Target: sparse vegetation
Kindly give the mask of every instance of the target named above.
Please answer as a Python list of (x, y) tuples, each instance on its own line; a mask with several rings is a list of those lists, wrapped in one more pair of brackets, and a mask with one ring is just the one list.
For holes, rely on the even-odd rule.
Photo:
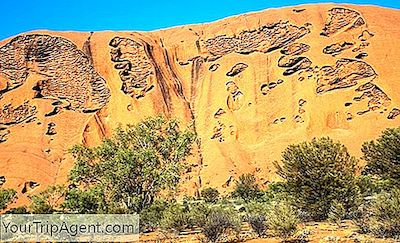
[(13, 208), (6, 211), (5, 213), (8, 214), (27, 214), (29, 213), (27, 207), (25, 206), (21, 206), (19, 207)]
[(285, 199), (286, 200), (292, 201), (293, 199), (292, 195), (289, 192), (288, 187), (286, 182), (272, 182), (274, 183), (269, 183), (267, 188), (266, 190), (262, 192), (262, 196), (258, 199), (258, 201), (268, 203), (274, 201), (281, 200)]
[(232, 194), (233, 197), (240, 198), (247, 202), (260, 198), (262, 196), (262, 192), (259, 186), (256, 182), (256, 179), (254, 175), (250, 174), (244, 174), (239, 177), (239, 179), (236, 183), (235, 188)]
[[(148, 119), (134, 126), (129, 126), (125, 129), (119, 128), (115, 136), (94, 148), (76, 146), (71, 150), (77, 162), (71, 173), (70, 184), (67, 188), (63, 186), (53, 186), (31, 198), (33, 202), (28, 209), (23, 207), (11, 209), (6, 213), (53, 213), (57, 212), (76, 213), (141, 213), (141, 232), (148, 232), (161, 229), (165, 232), (179, 233), (184, 230), (200, 229), (208, 242), (224, 241), (222, 236), (234, 235), (238, 236), (242, 222), (246, 221), (260, 238), (273, 234), (285, 240), (295, 235), (300, 221), (321, 221), (327, 219), (339, 226), (346, 219), (351, 218), (362, 231), (380, 237), (400, 237), (400, 189), (397, 188), (399, 179), (400, 129), (387, 129), (377, 141), (365, 143), (362, 148), (367, 165), (361, 176), (356, 176), (356, 169), (357, 160), (349, 154), (345, 146), (328, 138), (322, 138), (289, 146), (283, 151), (281, 164), (275, 163), (278, 173), (285, 181), (270, 183), (265, 191), (261, 189), (254, 175), (246, 174), (240, 176), (231, 194), (221, 196), (217, 188), (207, 187), (200, 192), (202, 201), (195, 198), (185, 197), (182, 204), (168, 194), (174, 191), (185, 168), (185, 160), (190, 154), (191, 147), (195, 139), (195, 135), (189, 127), (182, 131), (176, 122), (160, 117)], [(2, 210), (16, 196), (16, 191), (2, 189), (0, 193)], [(309, 231), (302, 232), (296, 239), (308, 239)]]
[(276, 201), (272, 203), (269, 207), (267, 218), (267, 224), (268, 228), (272, 230), (276, 235), (285, 239), (291, 237), (296, 232), (299, 221), (296, 211), (288, 200), (280, 200), (280, 201)]
[(237, 233), (241, 230), (240, 229), (241, 221), (237, 211), (230, 207), (225, 208), (225, 207), (220, 206), (218, 207), (213, 207), (207, 216), (206, 221), (203, 227), (203, 232), (208, 241), (212, 242), (216, 242), (222, 235), (230, 230)]
[(62, 200), (65, 196), (66, 190), (64, 186), (58, 185), (56, 186), (51, 186), (44, 191), (38, 194), (31, 197), (31, 203), (30, 208), (29, 206), (31, 212), (37, 214), (50, 214), (61, 210), (60, 205), (62, 201)]
[(366, 201), (359, 209), (356, 213), (356, 217), (354, 217), (354, 221), (360, 228), (364, 233), (370, 233), (378, 237), (382, 237), (389, 238), (387, 237), (400, 238), (400, 189), (394, 189), (389, 192), (383, 192), (374, 196), (372, 199)]
[(140, 224), (141, 232), (150, 232), (156, 230), (156, 229), (161, 227), (161, 221), (163, 217), (163, 213), (165, 209), (167, 206), (167, 202), (163, 201), (157, 200), (150, 206), (144, 209), (140, 212)]
[(257, 234), (260, 237), (264, 235), (268, 227), (267, 226), (268, 208), (266, 203), (262, 202), (253, 201), (246, 204), (246, 211), (245, 220), (249, 223), (252, 228)]
[(190, 218), (189, 210), (188, 208), (176, 203), (172, 203), (166, 207), (163, 212), (163, 216), (161, 220), (161, 228), (167, 231), (173, 231), (177, 233), (178, 233), (188, 227), (189, 221), (189, 216)]
[(362, 149), (363, 154), (363, 158), (367, 163), (365, 169), (365, 173), (376, 176), (384, 180), (388, 180), (397, 186), (400, 186), (400, 127), (398, 128), (390, 128), (385, 130), (379, 138), (375, 141), (370, 141), (363, 144)]
[(16, 191), (12, 189), (0, 189), (0, 210), (3, 210), (15, 199), (16, 195)]
[(191, 228), (197, 227), (204, 228), (204, 226), (211, 211), (211, 205), (209, 204), (204, 203), (200, 202), (193, 202), (188, 205), (189, 209), (189, 222), (188, 227)]
[(96, 186), (83, 190), (76, 188), (71, 189), (66, 192), (65, 200), (62, 205), (65, 211), (72, 213), (86, 214), (105, 213), (112, 209), (109, 205), (106, 205), (106, 201), (104, 197), (105, 196), (102, 191), (101, 187)]
[(201, 196), (204, 201), (208, 203), (216, 203), (219, 198), (219, 193), (217, 189), (208, 187), (208, 188), (203, 189), (201, 192)]
[(288, 146), (284, 151), (282, 157), (282, 165), (275, 163), (278, 170), (278, 174), (286, 181), (288, 191), (292, 195), (294, 205), (299, 209), (307, 214), (311, 220), (323, 220), (327, 218), (333, 202), (341, 203), (347, 211), (355, 207), (358, 193), (355, 184), (355, 176), (357, 160), (349, 154), (345, 146), (338, 142), (334, 142), (329, 138), (322, 138), (318, 139), (314, 139), (310, 142), (305, 142), (295, 145)]

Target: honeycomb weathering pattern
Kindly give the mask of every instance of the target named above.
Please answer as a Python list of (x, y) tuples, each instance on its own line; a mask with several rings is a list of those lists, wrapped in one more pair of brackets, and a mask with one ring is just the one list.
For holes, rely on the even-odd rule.
[(5, 126), (18, 124), (29, 120), (34, 117), (37, 112), (37, 110), (36, 106), (29, 105), (29, 101), (25, 101), (22, 105), (16, 107), (12, 107), (11, 104), (4, 105), (0, 110), (0, 125), (5, 125)]
[(345, 88), (355, 86), (357, 83), (357, 81), (366, 78), (373, 78), (377, 76), (375, 70), (367, 63), (363, 61), (358, 60), (348, 59), (343, 58), (338, 60), (334, 66), (325, 66), (321, 68), (320, 73), (320, 77), (317, 81), (317, 93), (322, 93), (337, 89)]
[(293, 43), (283, 48), (280, 52), (285, 55), (300, 55), (310, 50), (310, 45), (302, 43)]
[(284, 76), (287, 76), (292, 75), (297, 72), (302, 70), (306, 70), (310, 68), (311, 68), (312, 62), (309, 58), (302, 56), (294, 56), (296, 57), (288, 56), (281, 56), (278, 61), (278, 67), (287, 68), (283, 73)]
[[(133, 124), (146, 117), (162, 114), (179, 120), (183, 126), (192, 124), (199, 138), (189, 162), (192, 170), (183, 177), (182, 194), (195, 195), (205, 186), (218, 188), (221, 193), (228, 193), (241, 174), (253, 173), (262, 186), (277, 179), (273, 162), (281, 160), (281, 153), (288, 145), (310, 140), (314, 137), (328, 136), (344, 144), (352, 155), (360, 157), (362, 143), (377, 138), (385, 128), (400, 126), (400, 104), (398, 71), (395, 67), (399, 61), (400, 49), (396, 40), (400, 38), (400, 26), (392, 22), (400, 22), (400, 12), (374, 7), (324, 4), (270, 10), (238, 16), (213, 23), (185, 26), (150, 32), (118, 32), (80, 33), (76, 32), (25, 34), (2, 43), (0, 47), (0, 165), (5, 181), (4, 187), (16, 188), (19, 193), (26, 187), (26, 194), (18, 194), (20, 201), (54, 183), (65, 183), (74, 160), (65, 152), (75, 144), (82, 143), (87, 146), (95, 146), (111, 134), (118, 125)], [(107, 104), (105, 108), (89, 114), (74, 111), (91, 111)], [(324, 26), (327, 34), (321, 36)]]
[(151, 61), (147, 55), (144, 46), (138, 42), (128, 38), (114, 37), (109, 44), (111, 48), (111, 61), (115, 62), (115, 69), (122, 70), (118, 73), (122, 82), (122, 90), (125, 94), (129, 94), (134, 97), (139, 98), (143, 97), (150, 90), (154, 87), (154, 76), (155, 72)]
[(356, 11), (351, 9), (339, 7), (335, 8), (332, 8), (328, 13), (328, 18), (325, 24), (325, 26), (321, 34), (322, 35), (326, 36), (330, 36), (342, 30), (346, 29), (355, 28), (365, 24), (365, 21), (359, 12)]
[(248, 66), (247, 64), (243, 63), (238, 63), (234, 65), (231, 69), (226, 75), (232, 77), (237, 75), (244, 71)]
[(335, 43), (333, 44), (325, 47), (323, 50), (324, 55), (325, 54), (329, 54), (333, 56), (340, 54), (347, 49), (349, 49), (353, 47), (354, 45), (353, 43), (344, 41), (345, 42)]
[(43, 76), (42, 80), (38, 82), (35, 88), (38, 92), (37, 97), (60, 99), (64, 99), (70, 104), (70, 108), (74, 110), (89, 111), (98, 110), (106, 105), (110, 97), (110, 93), (105, 81), (95, 70), (88, 58), (77, 46), (67, 39), (60, 37), (41, 34), (30, 34), (17, 36), (0, 48), (0, 75), (5, 76), (9, 80), (3, 93), (23, 85), (32, 71)]
[(300, 27), (286, 22), (281, 21), (268, 25), (266, 25), (258, 29), (245, 31), (241, 32), (238, 36), (230, 37), (226, 35), (222, 35), (206, 40), (204, 44), (207, 50), (214, 55), (225, 55), (234, 52), (242, 54), (248, 54), (254, 52), (262, 52), (266, 53), (283, 47), (310, 33), (310, 30), (305, 26)]
[(391, 100), (385, 92), (375, 84), (371, 83), (373, 82), (369, 82), (362, 85), (355, 90), (357, 92), (363, 92), (361, 96), (355, 97), (352, 99), (355, 101), (360, 101), (364, 99), (368, 99), (368, 105), (367, 103), (368, 108), (367, 110), (359, 112), (359, 114), (363, 114), (370, 111), (374, 111), (390, 105), (391, 101)]

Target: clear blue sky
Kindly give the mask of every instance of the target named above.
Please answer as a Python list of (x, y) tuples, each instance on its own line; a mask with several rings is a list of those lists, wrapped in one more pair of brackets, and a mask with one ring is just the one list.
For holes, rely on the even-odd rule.
[(156, 0), (92, 0), (1, 0), (1, 19), (0, 40), (26, 31), (38, 29), (87, 31), (106, 30), (150, 30), (186, 24), (208, 22), (229, 16), (274, 7), (289, 6), (307, 3), (328, 2), (341, 2), (361, 4), (371, 4), (400, 9), (400, 0), (333, 0), (329, 1), (319, 0), (194, 0), (166, 0), (162, 1)]

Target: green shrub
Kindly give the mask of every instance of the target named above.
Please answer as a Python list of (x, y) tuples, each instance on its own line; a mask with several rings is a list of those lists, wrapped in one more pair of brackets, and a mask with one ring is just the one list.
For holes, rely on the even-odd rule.
[(0, 189), (0, 210), (4, 210), (16, 197), (16, 191), (13, 189)]
[(102, 190), (97, 187), (92, 187), (94, 188), (90, 188), (83, 190), (76, 188), (67, 191), (64, 202), (63, 202), (62, 206), (66, 211), (70, 213), (83, 214), (92, 214), (109, 212), (106, 207), (105, 202), (104, 195), (102, 192)]
[(354, 221), (360, 228), (364, 233), (370, 233), (378, 237), (385, 237), (383, 238), (391, 237), (396, 238), (400, 237), (400, 189), (394, 189), (389, 192), (383, 192), (374, 196), (371, 200), (365, 202), (359, 209), (354, 217)]
[(203, 189), (201, 192), (201, 196), (205, 202), (210, 203), (216, 203), (219, 198), (219, 193), (217, 189), (208, 187), (208, 188)]
[[(175, 189), (187, 165), (185, 162), (187, 157), (191, 154), (191, 148), (196, 139), (196, 135), (191, 127), (181, 130), (177, 121), (158, 116), (154, 118), (148, 118), (134, 125), (128, 125), (124, 128), (119, 127), (112, 138), (104, 140), (102, 144), (93, 148), (87, 148), (81, 145), (74, 146), (71, 152), (75, 159), (75, 165), (70, 174), (70, 180), (81, 188), (95, 188), (100, 191), (101, 196), (88, 194), (72, 195), (80, 201), (88, 201), (91, 206), (87, 208), (81, 204), (70, 204), (70, 210), (84, 212), (100, 211), (108, 213), (125, 212), (134, 212), (139, 213), (143, 209), (150, 206), (157, 199), (161, 192), (167, 194)], [(102, 206), (99, 211), (98, 205)], [(95, 203), (97, 199), (101, 201)]]
[(203, 227), (203, 232), (208, 241), (212, 242), (216, 242), (223, 234), (231, 230), (237, 233), (240, 231), (241, 221), (237, 211), (230, 207), (227, 208), (219, 206), (220, 207), (213, 207), (207, 217), (205, 223)]
[(21, 206), (19, 207), (10, 209), (6, 211), (6, 214), (27, 214), (29, 213), (27, 207), (25, 206)]
[(286, 199), (290, 199), (293, 197), (292, 196), (289, 192), (288, 187), (286, 182), (272, 182), (274, 183), (269, 183), (268, 186), (267, 190), (264, 191), (260, 199), (258, 200), (260, 201), (268, 203), (273, 201)]
[(183, 230), (187, 228), (189, 223), (189, 213), (188, 208), (182, 205), (175, 203), (171, 203), (173, 204), (168, 205), (164, 210), (160, 225), (163, 230), (170, 231), (178, 233)]
[(356, 177), (356, 184), (360, 193), (360, 195), (361, 199), (367, 197), (380, 193), (384, 191), (389, 191), (395, 186), (392, 180), (385, 180), (378, 177), (374, 175), (360, 175)]
[(64, 186), (60, 185), (55, 185), (57, 186), (51, 186), (44, 191), (43, 191), (38, 194), (31, 197), (31, 203), (29, 207), (32, 212), (32, 213), (39, 214), (50, 214), (61, 210), (59, 206), (60, 206), (61, 202), (65, 197), (66, 190)]
[(290, 203), (289, 201), (285, 200), (276, 201), (271, 203), (268, 210), (267, 221), (267, 227), (273, 231), (275, 235), (286, 239), (292, 236), (297, 230), (297, 226), (299, 222), (296, 211)]
[(342, 220), (346, 218), (346, 210), (342, 203), (335, 201), (333, 201), (331, 205), (330, 211), (329, 211), (328, 215), (328, 219), (329, 221), (338, 225), (340, 224)]
[(233, 193), (232, 191), (232, 196), (237, 198), (241, 198), (246, 202), (253, 201), (251, 200), (259, 199), (262, 195), (263, 194), (259, 186), (256, 182), (256, 179), (254, 175), (250, 174), (244, 174), (240, 176), (238, 182), (237, 180)]
[(157, 201), (152, 204), (152, 205), (148, 207), (143, 209), (140, 213), (140, 226), (141, 232), (146, 232), (153, 231), (158, 228), (161, 227), (161, 220), (162, 222), (164, 212), (167, 206), (168, 206), (166, 202), (162, 201)]
[(376, 175), (385, 180), (390, 180), (397, 184), (397, 186), (400, 186), (400, 127), (398, 128), (392, 128), (386, 129), (378, 139), (374, 141), (365, 142), (362, 147), (363, 157), (362, 157), (367, 163), (365, 168), (365, 172), (372, 175)]
[(267, 230), (267, 222), (268, 208), (266, 203), (259, 202), (255, 201), (253, 201), (246, 204), (246, 209), (245, 220), (249, 223), (252, 228), (257, 234), (260, 237), (264, 235), (266, 230)]
[(333, 202), (336, 201), (344, 206), (346, 211), (350, 211), (357, 205), (358, 191), (355, 182), (355, 176), (357, 160), (349, 154), (345, 146), (338, 142), (334, 142), (329, 138), (314, 139), (310, 142), (305, 142), (295, 145), (291, 145), (286, 148), (282, 155), (282, 166), (275, 162), (279, 175), (286, 181), (288, 191), (292, 197), (295, 206), (306, 214), (313, 220), (323, 220), (327, 218)]
[(207, 218), (211, 211), (209, 205), (201, 202), (194, 202), (196, 203), (191, 203), (189, 206), (189, 218), (188, 227), (191, 228), (198, 227), (202, 228), (206, 224)]
[(168, 203), (163, 201), (157, 201), (150, 206), (146, 208), (141, 211), (140, 216), (140, 224), (141, 232), (146, 232), (153, 231), (158, 228), (160, 228), (166, 231), (171, 231), (177, 233), (185, 229), (190, 229), (196, 227), (202, 227), (205, 225), (207, 217), (210, 211), (210, 209), (207, 204), (200, 202), (186, 202), (182, 205), (175, 202)]

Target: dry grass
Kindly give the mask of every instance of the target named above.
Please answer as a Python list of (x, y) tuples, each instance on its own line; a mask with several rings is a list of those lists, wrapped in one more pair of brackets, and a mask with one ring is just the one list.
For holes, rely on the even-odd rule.
[[(396, 241), (393, 239), (379, 239), (372, 236), (358, 233), (357, 228), (351, 221), (343, 221), (338, 225), (334, 223), (324, 222), (318, 223), (312, 222), (304, 224), (299, 224), (299, 230), (292, 239), (288, 239), (288, 242), (302, 242), (297, 239), (301, 234), (306, 235), (308, 231), (308, 238), (311, 243), (329, 242), (358, 243), (356, 242), (371, 243), (390, 243)], [(203, 238), (202, 234), (198, 232), (183, 232), (179, 235), (166, 235), (160, 232), (153, 232), (155, 233), (143, 234), (140, 238), (140, 242), (152, 243), (165, 242), (175, 242), (200, 243)], [(256, 238), (256, 234), (250, 231), (250, 227), (244, 224), (242, 231), (239, 237), (240, 242), (255, 243), (261, 242), (264, 243), (274, 243), (283, 242), (283, 239), (268, 235), (264, 238)], [(238, 240), (234, 240), (234, 237), (226, 237), (231, 239), (231, 242), (238, 242)]]

